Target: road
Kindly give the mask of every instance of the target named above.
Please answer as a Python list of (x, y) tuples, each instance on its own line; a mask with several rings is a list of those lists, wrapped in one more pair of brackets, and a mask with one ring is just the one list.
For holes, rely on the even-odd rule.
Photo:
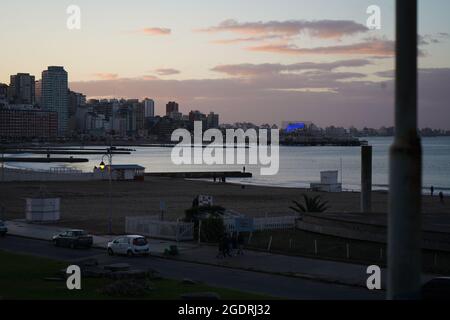
[(0, 250), (33, 255), (67, 262), (87, 258), (96, 258), (102, 264), (125, 262), (133, 266), (141, 268), (151, 268), (157, 271), (165, 278), (180, 279), (187, 278), (213, 286), (233, 289), (290, 299), (321, 300), (365, 300), (384, 299), (384, 292), (372, 292), (363, 288), (335, 284), (277, 275), (226, 268), (165, 259), (156, 257), (136, 257), (132, 258), (115, 256), (110, 258), (103, 249), (80, 250), (54, 247), (50, 242), (46, 241), (29, 239), (11, 236), (0, 239)]

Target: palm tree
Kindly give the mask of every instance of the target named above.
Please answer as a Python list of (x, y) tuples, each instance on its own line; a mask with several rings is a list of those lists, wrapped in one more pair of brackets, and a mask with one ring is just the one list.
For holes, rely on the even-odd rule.
[(310, 197), (303, 193), (304, 203), (305, 204), (301, 204), (301, 203), (297, 201), (293, 201), (294, 205), (296, 206), (291, 206), (290, 209), (299, 213), (320, 213), (324, 212), (329, 209), (328, 202), (329, 201), (323, 201), (321, 200), (321, 196), (311, 197)]

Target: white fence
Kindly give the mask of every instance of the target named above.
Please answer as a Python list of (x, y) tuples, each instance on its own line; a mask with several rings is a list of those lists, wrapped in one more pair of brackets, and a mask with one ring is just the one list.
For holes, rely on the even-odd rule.
[(0, 181), (87, 181), (94, 180), (95, 178), (92, 173), (85, 173), (80, 171), (72, 170), (58, 170), (54, 169), (47, 171), (36, 171), (28, 169), (20, 169), (0, 168)]
[(127, 234), (138, 234), (150, 237), (178, 241), (190, 241), (194, 239), (194, 223), (160, 221), (158, 216), (151, 216), (149, 217), (126, 217), (125, 226), (125, 230)]
[[(253, 225), (254, 231), (275, 230), (281, 230), (294, 229), (296, 224), (296, 220), (298, 219), (298, 216), (283, 216), (279, 217), (267, 217), (253, 218)], [(224, 223), (225, 227), (228, 232), (235, 232), (236, 228), (235, 219), (233, 218), (225, 218)]]

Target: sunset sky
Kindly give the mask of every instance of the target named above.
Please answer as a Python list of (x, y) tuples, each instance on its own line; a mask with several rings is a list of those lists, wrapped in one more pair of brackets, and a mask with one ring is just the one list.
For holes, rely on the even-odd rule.
[[(225, 1), (205, 0), (147, 0), (113, 1), (109, 0), (33, 1), (15, 0), (1, 3), (0, 36), (1, 49), (0, 82), (9, 83), (9, 75), (21, 72), (33, 73), (37, 79), (48, 65), (63, 65), (69, 73), (70, 88), (92, 97), (155, 98), (157, 105), (156, 112), (162, 114), (166, 101), (177, 100), (184, 114), (195, 108), (205, 112), (214, 111), (220, 113), (222, 122), (249, 121), (257, 123), (280, 123), (284, 120), (307, 120), (319, 125), (389, 126), (393, 122), (394, 0), (367, 1), (363, 0), (229, 0)], [(421, 0), (420, 5), (420, 126), (450, 129), (450, 18), (450, 0)], [(380, 5), (382, 14), (382, 30), (371, 31), (366, 28), (367, 7), (373, 4)], [(81, 8), (81, 30), (68, 30), (66, 8), (73, 3)]]

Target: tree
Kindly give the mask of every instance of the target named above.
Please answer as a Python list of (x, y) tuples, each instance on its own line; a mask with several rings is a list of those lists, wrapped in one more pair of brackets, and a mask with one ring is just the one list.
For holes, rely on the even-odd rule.
[(320, 213), (324, 212), (329, 209), (328, 202), (329, 201), (323, 201), (321, 200), (321, 196), (311, 197), (305, 194), (303, 194), (304, 204), (294, 200), (293, 202), (296, 206), (291, 206), (290, 209), (298, 213)]

